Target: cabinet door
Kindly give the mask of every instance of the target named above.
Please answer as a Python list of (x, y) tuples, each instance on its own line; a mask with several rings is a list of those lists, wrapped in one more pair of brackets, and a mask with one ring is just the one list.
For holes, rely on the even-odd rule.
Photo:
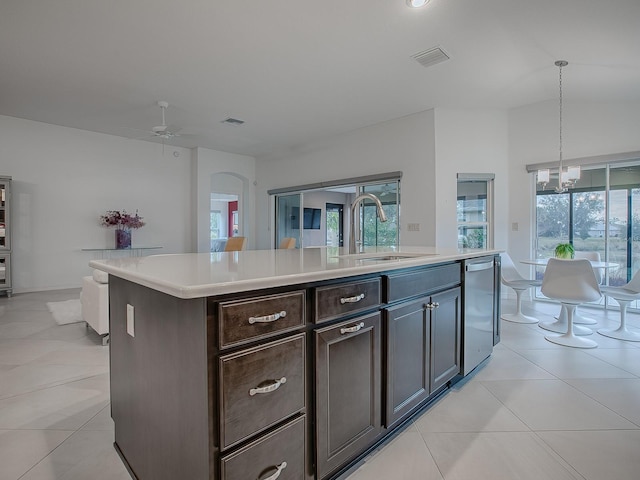
[(434, 307), (431, 312), (431, 392), (445, 384), (460, 372), (461, 310), (461, 288), (455, 288), (432, 296), (431, 303)]
[(375, 313), (315, 331), (316, 363), (316, 439), (317, 478), (323, 478), (366, 449), (381, 434), (381, 312)]
[(386, 311), (387, 352), (386, 405), (385, 426), (389, 428), (401, 420), (418, 405), (427, 398), (430, 392), (430, 310), (428, 310), (429, 297), (423, 297), (409, 303), (405, 303), (391, 308)]

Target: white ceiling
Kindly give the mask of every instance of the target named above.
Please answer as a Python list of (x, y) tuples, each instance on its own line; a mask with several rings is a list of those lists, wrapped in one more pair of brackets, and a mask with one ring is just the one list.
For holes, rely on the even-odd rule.
[[(409, 9), (404, 0), (58, 0), (0, 0), (0, 114), (133, 138), (151, 139), (147, 131), (162, 122), (157, 100), (168, 100), (167, 121), (185, 134), (165, 142), (184, 147), (198, 146), (262, 157), (311, 141), (436, 107), (471, 108), (508, 108), (558, 98), (557, 58), (570, 61), (563, 71), (563, 92), (566, 100), (613, 101), (640, 101), (640, 0), (433, 0), (423, 9)], [(439, 45), (452, 59), (428, 68), (419, 65), (411, 56)], [(229, 116), (244, 120), (244, 126), (231, 126), (220, 123)]]

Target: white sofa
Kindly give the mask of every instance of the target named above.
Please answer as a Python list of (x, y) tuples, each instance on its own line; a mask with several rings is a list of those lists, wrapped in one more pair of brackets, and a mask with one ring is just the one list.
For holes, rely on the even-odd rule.
[(109, 309), (108, 286), (108, 273), (97, 270), (94, 270), (92, 276), (83, 277), (83, 281), (81, 297), (81, 305), (83, 318), (90, 327), (103, 337), (103, 345), (108, 345), (109, 336)]

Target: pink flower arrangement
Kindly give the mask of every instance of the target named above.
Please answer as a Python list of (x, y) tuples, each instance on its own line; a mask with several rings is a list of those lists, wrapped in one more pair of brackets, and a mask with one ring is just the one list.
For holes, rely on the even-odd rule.
[(137, 209), (135, 215), (131, 215), (124, 210), (122, 211), (108, 211), (100, 217), (101, 223), (102, 226), (109, 227), (115, 226), (119, 230), (142, 228), (145, 224), (142, 217), (138, 215)]

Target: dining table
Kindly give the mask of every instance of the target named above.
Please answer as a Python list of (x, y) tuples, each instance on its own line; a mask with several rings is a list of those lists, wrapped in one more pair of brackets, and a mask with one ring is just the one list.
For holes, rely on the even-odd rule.
[[(565, 327), (567, 319), (565, 308), (561, 308), (561, 310), (555, 321), (549, 322), (541, 322), (538, 324), (541, 328), (552, 331), (557, 333), (561, 333)], [(603, 261), (589, 260), (594, 269), (611, 269), (619, 267), (619, 263), (607, 261)], [(549, 258), (535, 258), (520, 260), (520, 263), (530, 265), (537, 267), (546, 267), (548, 262)], [(589, 324), (594, 324), (598, 322), (590, 317), (585, 317), (576, 311), (574, 318), (574, 323)], [(589, 335), (594, 332), (589, 328), (581, 325), (573, 325), (575, 335)], [(568, 261), (574, 260), (572, 259), (565, 259)]]
[[(601, 261), (589, 260), (591, 264), (594, 269), (599, 268), (610, 269), (619, 267), (619, 263), (606, 261)], [(537, 267), (546, 267), (548, 262), (549, 258), (537, 258), (533, 259), (528, 259), (520, 260), (520, 263), (524, 264), (533, 265)], [(566, 259), (569, 260), (574, 260), (572, 259)]]

